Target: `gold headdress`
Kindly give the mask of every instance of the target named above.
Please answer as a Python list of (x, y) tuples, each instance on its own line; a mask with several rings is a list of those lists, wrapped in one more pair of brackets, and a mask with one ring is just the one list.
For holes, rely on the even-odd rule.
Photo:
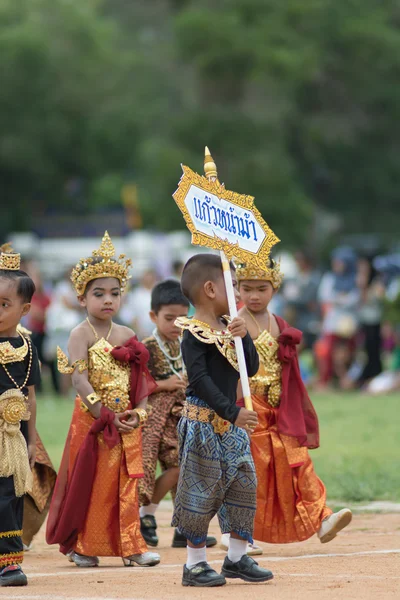
[(112, 277), (117, 278), (120, 282), (122, 291), (123, 291), (129, 278), (128, 272), (132, 262), (130, 259), (126, 259), (123, 253), (117, 259), (115, 256), (115, 249), (107, 230), (104, 235), (99, 249), (92, 252), (92, 257), (81, 259), (79, 263), (73, 269), (71, 275), (71, 281), (79, 297), (84, 294), (87, 284), (92, 280), (105, 277)]
[(10, 243), (4, 243), (0, 248), (0, 270), (13, 270), (17, 271), (20, 270), (21, 256), (19, 253), (14, 252)]
[(255, 280), (270, 281), (274, 289), (278, 289), (283, 281), (283, 274), (280, 269), (280, 263), (270, 259), (271, 265), (270, 267), (261, 268), (244, 264), (240, 264), (236, 266), (236, 273), (238, 281), (246, 281)]

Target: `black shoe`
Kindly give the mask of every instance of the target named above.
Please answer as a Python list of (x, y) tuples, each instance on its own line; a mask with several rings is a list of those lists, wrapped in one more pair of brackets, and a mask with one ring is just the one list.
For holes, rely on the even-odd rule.
[(207, 562), (201, 562), (188, 569), (185, 564), (183, 569), (182, 586), (203, 587), (213, 587), (225, 585), (226, 583), (225, 577), (221, 574), (219, 574), (209, 566)]
[[(173, 540), (172, 543), (172, 547), (175, 548), (186, 548), (187, 546), (187, 539), (181, 534), (177, 528), (176, 528), (174, 532)], [(207, 536), (206, 541), (206, 546), (207, 548), (215, 546), (217, 543), (217, 539), (211, 536)]]
[(0, 587), (22, 586), (26, 586), (28, 583), (26, 575), (23, 573), (22, 568), (18, 565), (11, 565), (3, 568), (0, 572)]
[(266, 569), (259, 567), (257, 562), (248, 555), (244, 555), (238, 562), (234, 563), (226, 557), (223, 564), (221, 574), (228, 578), (239, 578), (245, 581), (252, 582), (264, 582), (273, 579), (273, 573)]
[(146, 515), (140, 518), (140, 527), (141, 533), (144, 539), (149, 546), (153, 547), (157, 547), (159, 541), (156, 533), (157, 525), (155, 517), (152, 515)]

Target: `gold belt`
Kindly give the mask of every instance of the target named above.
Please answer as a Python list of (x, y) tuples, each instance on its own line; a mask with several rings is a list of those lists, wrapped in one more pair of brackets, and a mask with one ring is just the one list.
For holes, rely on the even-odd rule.
[(252, 393), (258, 395), (267, 396), (267, 402), (273, 407), (277, 407), (280, 405), (281, 389), (281, 385), (280, 381), (267, 382), (264, 378), (254, 378), (250, 380), (250, 388)]
[(205, 407), (199, 407), (193, 404), (185, 403), (183, 409), (182, 416), (192, 420), (208, 423), (212, 425), (215, 433), (222, 435), (228, 431), (230, 427), (231, 423), (228, 421), (223, 419), (214, 411)]

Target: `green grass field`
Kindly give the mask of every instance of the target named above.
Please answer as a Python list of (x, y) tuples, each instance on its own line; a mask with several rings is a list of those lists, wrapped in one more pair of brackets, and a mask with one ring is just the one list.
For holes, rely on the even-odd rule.
[[(400, 501), (400, 399), (398, 395), (385, 396), (373, 398), (356, 394), (344, 394), (316, 394), (312, 396), (315, 407), (319, 416), (321, 435), (321, 447), (311, 452), (317, 473), (326, 484), (329, 498), (341, 501), (356, 502), (376, 500), (385, 500)], [(38, 397), (38, 430), (56, 467), (59, 465), (73, 407), (73, 400), (55, 399), (47, 395)]]

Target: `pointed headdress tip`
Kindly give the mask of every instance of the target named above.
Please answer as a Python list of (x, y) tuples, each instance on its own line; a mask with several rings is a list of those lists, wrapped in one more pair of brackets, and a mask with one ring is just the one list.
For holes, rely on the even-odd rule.
[(204, 165), (204, 169), (205, 175), (209, 178), (214, 177), (216, 178), (218, 174), (216, 165), (210, 153), (210, 151), (208, 147), (206, 145), (205, 150)]
[(115, 254), (115, 248), (112, 242), (107, 230), (106, 230), (102, 239), (102, 241), (99, 249), (98, 250), (93, 252), (94, 257), (95, 256), (101, 256), (105, 258), (110, 258), (114, 256)]

